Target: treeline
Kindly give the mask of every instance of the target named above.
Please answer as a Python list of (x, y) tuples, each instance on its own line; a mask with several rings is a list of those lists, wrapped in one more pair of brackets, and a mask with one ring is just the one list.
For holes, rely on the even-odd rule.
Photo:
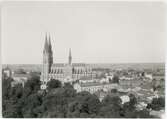
[(32, 76), (30, 80), (28, 80), (24, 86), (24, 88), (19, 84), (12, 88), (10, 84), (12, 80), (11, 78), (2, 80), (2, 87), (3, 101), (2, 105), (3, 117), (8, 118), (67, 118), (65, 117), (72, 118), (121, 118), (125, 117), (132, 118), (137, 118), (135, 117), (144, 118), (151, 117), (148, 110), (146, 109), (138, 111), (136, 108), (137, 101), (135, 96), (131, 94), (130, 97), (130, 101), (123, 104), (122, 103), (120, 98), (116, 95), (109, 95), (107, 96), (100, 102), (99, 98), (95, 95), (88, 92), (83, 92), (77, 93), (70, 84), (65, 84), (63, 87), (60, 82), (56, 80), (51, 80), (48, 84), (48, 91), (41, 91), (40, 88), (40, 84), (39, 77), (37, 76)]

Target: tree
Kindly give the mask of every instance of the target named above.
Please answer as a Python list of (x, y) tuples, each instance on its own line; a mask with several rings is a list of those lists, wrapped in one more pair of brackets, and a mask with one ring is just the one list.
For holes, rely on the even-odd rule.
[(146, 109), (142, 109), (144, 110), (141, 110), (137, 112), (137, 118), (150, 118), (151, 117), (148, 110)]
[(134, 94), (129, 94), (130, 101), (129, 104), (131, 107), (135, 107), (137, 103), (137, 99)]
[(153, 91), (156, 91), (157, 87), (157, 83), (156, 79), (153, 79), (151, 84), (152, 86)]
[(127, 118), (136, 118), (137, 116), (136, 117), (137, 113), (136, 107), (137, 101), (137, 100), (135, 96), (136, 95), (130, 94), (129, 95), (130, 101), (123, 104), (122, 113), (123, 116)]
[(21, 98), (23, 94), (23, 89), (22, 84), (18, 84), (14, 87), (11, 87), (11, 89), (9, 93), (11, 99), (12, 98), (16, 98), (16, 100)]
[(135, 106), (131, 105), (131, 103), (130, 102), (126, 102), (126, 104), (125, 102), (122, 109), (122, 113), (123, 117), (130, 118), (136, 118), (136, 114), (137, 112)]
[(121, 105), (121, 101), (122, 102), (120, 98), (117, 96), (108, 95), (105, 97), (104, 98), (102, 101), (102, 105), (106, 106), (111, 104), (116, 105)]
[(14, 87), (10, 87), (10, 91), (8, 93), (9, 98), (4, 99), (3, 97), (3, 104), (2, 102), (3, 106), (2, 106), (3, 108), (3, 117), (10, 118), (21, 118), (23, 117), (21, 109), (23, 105), (22, 106), (21, 99), (23, 94), (23, 90), (22, 85), (17, 85)]
[(33, 93), (37, 93), (40, 89), (40, 85), (41, 81), (40, 83), (40, 77), (36, 75), (30, 75), (30, 78), (29, 79), (25, 84), (23, 92), (24, 97), (28, 97), (27, 96), (32, 94)]
[(14, 80), (11, 78), (6, 78), (8, 79), (3, 79), (2, 82), (2, 98), (3, 100), (8, 99), (10, 98), (9, 93), (10, 95), (11, 86), (11, 82)]
[(31, 118), (29, 117), (34, 118), (38, 116), (38, 114), (36, 111), (36, 107), (37, 109), (42, 103), (42, 97), (36, 93), (30, 95), (24, 100), (23, 105), (24, 105), (22, 109), (23, 114), (24, 118)]
[(113, 118), (117, 118), (121, 117), (120, 113), (121, 115), (121, 100), (118, 96), (114, 96), (108, 95), (102, 100), (102, 107), (100, 108), (99, 115), (101, 117)]
[(58, 80), (52, 79), (47, 83), (48, 89), (49, 90), (50, 90), (54, 88), (58, 88), (61, 87), (61, 82)]
[[(39, 76), (31, 75), (30, 75), (29, 79), (25, 84), (24, 89), (21, 84), (19, 84), (13, 87), (11, 87), (11, 81), (7, 83), (8, 85), (9, 86), (4, 85), (3, 88), (7, 87), (8, 88), (10, 89), (7, 93), (9, 97), (9, 98), (4, 99), (6, 98), (3, 97), (4, 104), (3, 102), (3, 116), (6, 117), (14, 118), (31, 117), (37, 117), (33, 115), (33, 109), (36, 107), (31, 108), (31, 103), (33, 103), (34, 104), (36, 100), (36, 96), (38, 91), (40, 88), (40, 83)], [(31, 98), (32, 100), (29, 99)]]
[(50, 89), (50, 90), (43, 99), (43, 103), (42, 105), (45, 110), (46, 110), (42, 115), (41, 117), (47, 117), (49, 118), (54, 117), (63, 118), (67, 117), (67, 112), (69, 103), (73, 101), (76, 95), (76, 92), (70, 85), (66, 86), (65, 84), (65, 86), (57, 88)]
[(116, 89), (111, 89), (110, 93), (111, 91), (111, 94), (117, 94), (118, 92), (118, 90)]
[(98, 112), (100, 108), (100, 102), (97, 96), (95, 95), (93, 95), (88, 92), (84, 91), (85, 92), (78, 93), (73, 101), (69, 103), (68, 114), (69, 117), (86, 117), (84, 118), (88, 117), (92, 117), (90, 116), (95, 117), (93, 116), (97, 115)]
[(112, 80), (112, 83), (119, 83), (119, 79), (120, 80), (118, 76), (116, 75), (115, 74)]
[(23, 118), (22, 111), (21, 112), (22, 105), (21, 105), (16, 101), (8, 100), (8, 104), (6, 104), (6, 109), (3, 109), (2, 113), (3, 117), (8, 118)]
[(121, 107), (120, 107), (112, 104), (107, 106), (103, 106), (100, 108), (99, 115), (97, 116), (101, 117), (108, 118), (117, 118), (122, 117), (120, 115)]
[(158, 98), (153, 98), (152, 102), (149, 104), (148, 104), (147, 108), (150, 109), (150, 108), (154, 110), (160, 110), (165, 108), (165, 98), (164, 97), (160, 97)]

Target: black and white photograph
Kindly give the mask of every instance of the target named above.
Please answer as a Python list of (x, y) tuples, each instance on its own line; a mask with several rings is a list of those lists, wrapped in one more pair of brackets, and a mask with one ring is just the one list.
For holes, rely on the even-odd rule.
[(128, 1), (124, 0), (122, 1), (5, 1), (1, 3), (1, 61), (2, 69), (1, 67), (2, 118), (165, 118), (165, 66), (166, 34), (166, 3), (162, 1)]

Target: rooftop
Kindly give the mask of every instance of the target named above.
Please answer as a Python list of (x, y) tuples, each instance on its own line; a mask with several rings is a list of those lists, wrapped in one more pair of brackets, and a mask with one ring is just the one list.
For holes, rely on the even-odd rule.
[(13, 77), (27, 77), (27, 78), (31, 75), (27, 74), (13, 74)]
[(81, 83), (80, 86), (83, 87), (96, 86), (109, 85), (116, 85), (118, 84), (110, 83), (104, 83), (94, 82), (90, 82), (88, 83)]

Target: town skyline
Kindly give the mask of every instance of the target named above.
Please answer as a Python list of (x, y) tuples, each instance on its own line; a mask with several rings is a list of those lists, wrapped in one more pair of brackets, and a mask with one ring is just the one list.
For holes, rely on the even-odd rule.
[(120, 2), (103, 2), (103, 4), (98, 4), (98, 2), (83, 2), (86, 4), (82, 4), (78, 2), (66, 2), (40, 3), (29, 2), (28, 4), (16, 2), (17, 3), (9, 3), (4, 6), (2, 10), (2, 64), (42, 64), (42, 55), (45, 39), (46, 32), (50, 35), (53, 46), (53, 57), (55, 63), (68, 63), (68, 56), (69, 48), (71, 48), (73, 62), (94, 63), (165, 63), (165, 19), (164, 21), (165, 13), (165, 8), (163, 4), (155, 2), (151, 3), (143, 2), (139, 3), (127, 2), (128, 3)]

